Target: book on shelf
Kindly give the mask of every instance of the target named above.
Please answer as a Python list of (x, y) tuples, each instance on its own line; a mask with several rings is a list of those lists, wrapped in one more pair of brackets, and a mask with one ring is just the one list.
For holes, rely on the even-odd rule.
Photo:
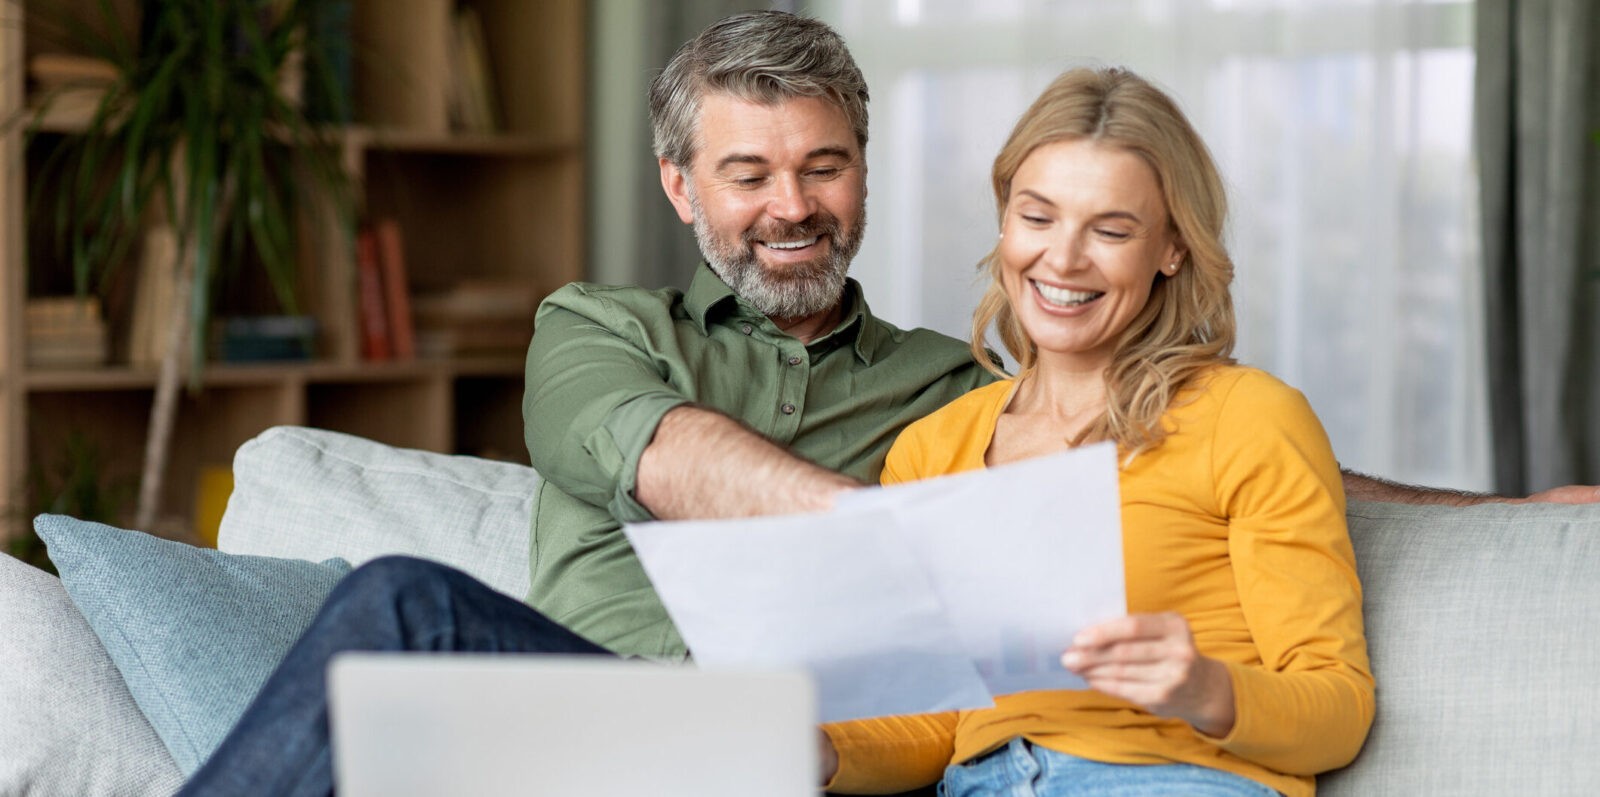
[(532, 335), (537, 296), (527, 284), (513, 280), (465, 280), (444, 291), (414, 297), (414, 309), (419, 353), (425, 356), (440, 357), (467, 354), (507, 355), (524, 353)]
[(463, 5), (453, 13), (448, 51), (450, 79), (450, 117), (455, 127), (463, 132), (492, 133), (502, 130), (501, 115), (481, 17), (474, 7)]
[(384, 301), (393, 357), (400, 359), (412, 359), (416, 357), (415, 330), (410, 301), (410, 288), (400, 224), (393, 219), (382, 219), (374, 224), (384, 295)]
[(179, 250), (176, 231), (169, 225), (156, 225), (146, 230), (142, 243), (137, 282), (128, 335), (126, 356), (129, 364), (138, 367), (154, 367), (159, 364), (168, 344), (167, 338), (175, 301), (175, 285)]
[(27, 76), (31, 84), (29, 106), (41, 114), (40, 121), (49, 124), (72, 127), (87, 125), (97, 111), (106, 92), (119, 79), (120, 73), (114, 64), (104, 59), (65, 53), (40, 53), (30, 57), (27, 66)]
[(300, 361), (312, 359), (314, 352), (314, 345), (318, 324), (313, 316), (238, 316), (220, 319), (216, 323), (212, 338), (214, 359), (225, 362)]
[(33, 298), (27, 301), (25, 309), (25, 343), (27, 364), (36, 367), (90, 367), (103, 365), (107, 360), (106, 329), (98, 298), (69, 296)]
[(356, 257), (358, 290), (357, 313), (361, 334), (363, 358), (368, 360), (413, 359), (417, 354), (416, 337), (402, 231), (398, 221), (386, 218), (362, 225), (358, 232)]
[(362, 359), (380, 361), (389, 359), (393, 356), (382, 282), (382, 268), (379, 262), (380, 254), (376, 232), (369, 224), (358, 231), (356, 240), (357, 294), (357, 313), (360, 329)]

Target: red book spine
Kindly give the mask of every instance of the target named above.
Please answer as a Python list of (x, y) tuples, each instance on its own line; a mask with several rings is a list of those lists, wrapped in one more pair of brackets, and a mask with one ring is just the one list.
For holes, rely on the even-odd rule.
[(361, 333), (361, 349), (363, 358), (367, 360), (389, 360), (392, 354), (390, 332), (385, 305), (380, 263), (378, 240), (371, 227), (363, 227), (358, 234), (356, 244), (356, 256), (358, 287), (358, 315)]
[(415, 328), (410, 305), (408, 275), (404, 256), (402, 235), (398, 222), (392, 219), (385, 219), (376, 223), (375, 232), (379, 254), (378, 260), (382, 268), (382, 279), (390, 340), (392, 344), (392, 354), (399, 359), (412, 359), (416, 356)]

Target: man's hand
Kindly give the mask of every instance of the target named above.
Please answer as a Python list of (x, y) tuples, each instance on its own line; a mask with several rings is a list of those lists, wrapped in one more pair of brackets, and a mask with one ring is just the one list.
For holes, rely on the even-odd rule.
[(1519, 499), (1516, 503), (1540, 503), (1583, 504), (1600, 502), (1600, 486), (1586, 485), (1567, 485), (1546, 490), (1532, 494), (1524, 499)]
[(1061, 657), (1063, 666), (1081, 677), (1095, 690), (1138, 704), (1154, 714), (1185, 720), (1202, 733), (1215, 737), (1227, 736), (1235, 721), (1234, 693), (1230, 677), (1223, 663), (1199, 654), (1187, 622), (1180, 614), (1169, 613), (1129, 615), (1084, 629), (1075, 636), (1073, 645)]

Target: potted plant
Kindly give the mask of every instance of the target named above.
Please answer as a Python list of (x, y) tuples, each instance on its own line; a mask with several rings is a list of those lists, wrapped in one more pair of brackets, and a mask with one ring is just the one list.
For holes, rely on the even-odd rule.
[(138, 20), (127, 19), (112, 0), (101, 0), (87, 19), (60, 9), (40, 9), (42, 25), (77, 50), (107, 60), (117, 71), (83, 130), (68, 135), (53, 149), (38, 179), (51, 185), (47, 211), (53, 213), (79, 294), (101, 284), (130, 255), (153, 217), (161, 219), (177, 241), (171, 301), (145, 449), (135, 526), (149, 528), (157, 512), (177, 407), (177, 391), (187, 369), (191, 389), (198, 389), (217, 278), (232, 269), (261, 268), (284, 313), (297, 312), (296, 200), (312, 192), (331, 197), (348, 225), (346, 179), (339, 166), (334, 127), (309, 121), (303, 109), (309, 105), (344, 119), (343, 102), (333, 64), (344, 42), (317, 39), (333, 0), (149, 0), (140, 5)]

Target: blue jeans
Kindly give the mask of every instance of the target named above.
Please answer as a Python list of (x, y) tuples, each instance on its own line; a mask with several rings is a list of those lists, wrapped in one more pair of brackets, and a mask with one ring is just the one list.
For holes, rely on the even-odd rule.
[(272, 795), (321, 796), (333, 793), (333, 781), (325, 674), (332, 655), (342, 651), (430, 651), (613, 654), (568, 630), (519, 601), (498, 592), (462, 572), (432, 562), (406, 557), (383, 557), (354, 570), (335, 587), (319, 613), (221, 745), (185, 785), (178, 795)]
[(1220, 770), (1186, 764), (1142, 765), (1107, 764), (1060, 753), (1017, 738), (1001, 748), (967, 762), (948, 767), (937, 791), (940, 797), (1146, 797), (1161, 795), (1183, 795), (1187, 797), (1271, 797), (1280, 794), (1271, 788), (1241, 776)]

